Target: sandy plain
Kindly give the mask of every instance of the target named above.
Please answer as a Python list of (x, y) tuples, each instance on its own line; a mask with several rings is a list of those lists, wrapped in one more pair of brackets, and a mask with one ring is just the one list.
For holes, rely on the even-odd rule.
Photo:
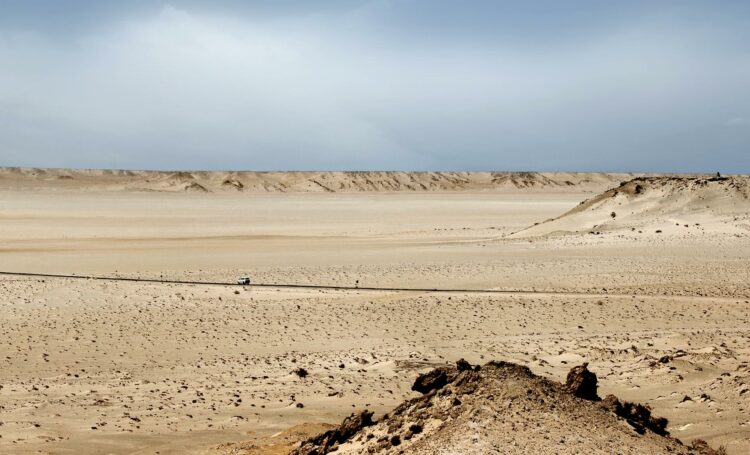
[[(230, 282), (244, 274), (257, 282), (403, 288), (446, 288), (513, 291), (505, 293), (299, 289), (187, 285), (12, 276), (0, 276), (0, 453), (109, 454), (153, 454), (284, 453), (274, 436), (295, 426), (304, 435), (366, 407), (383, 414), (408, 397), (414, 376), (423, 369), (464, 358), (476, 364), (492, 359), (516, 361), (545, 377), (562, 379), (571, 366), (588, 360), (604, 392), (651, 405), (655, 414), (669, 418), (669, 432), (683, 440), (702, 438), (735, 454), (750, 453), (750, 233), (746, 214), (729, 230), (684, 226), (678, 214), (662, 222), (682, 227), (662, 234), (617, 230), (561, 236), (519, 237), (513, 233), (566, 212), (597, 192), (573, 190), (420, 192), (298, 193), (282, 194), (89, 191), (81, 192), (8, 188), (0, 192), (0, 262), (2, 271), (102, 275)], [(291, 372), (302, 366), (310, 373), (304, 380)]]

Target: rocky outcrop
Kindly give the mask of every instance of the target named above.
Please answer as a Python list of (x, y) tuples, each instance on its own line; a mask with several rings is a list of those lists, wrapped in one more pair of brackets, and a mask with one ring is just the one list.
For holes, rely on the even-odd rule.
[(447, 453), (477, 454), (494, 453), (593, 453), (713, 455), (722, 453), (701, 442), (688, 446), (668, 435), (666, 419), (653, 417), (648, 406), (623, 402), (612, 396), (600, 401), (597, 395), (597, 380), (586, 364), (575, 367), (569, 373), (565, 385), (535, 375), (526, 367), (502, 361), (493, 361), (479, 367), (462, 360), (455, 366), (443, 366), (421, 375), (416, 380), (413, 389), (422, 395), (406, 401), (374, 423), (367, 412), (348, 417), (341, 426), (305, 441), (292, 453), (296, 455), (349, 454), (422, 454)]

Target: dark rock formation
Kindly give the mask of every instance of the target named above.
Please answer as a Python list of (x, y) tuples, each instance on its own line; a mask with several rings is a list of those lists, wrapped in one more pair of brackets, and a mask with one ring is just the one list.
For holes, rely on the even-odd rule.
[(656, 418), (651, 415), (651, 409), (646, 405), (621, 401), (613, 395), (609, 395), (603, 400), (602, 404), (608, 409), (624, 419), (640, 434), (644, 434), (647, 429), (655, 433), (664, 436), (669, 434), (666, 428), (669, 421), (665, 418)]
[(372, 417), (373, 413), (366, 410), (357, 414), (353, 414), (346, 418), (339, 427), (334, 428), (323, 433), (302, 443), (300, 447), (292, 451), (290, 455), (320, 455), (328, 453), (336, 445), (345, 442), (355, 434), (364, 428), (373, 425)]
[(419, 375), (412, 386), (412, 390), (420, 393), (425, 394), (443, 387), (449, 382), (449, 374), (451, 377), (455, 374), (445, 366), (440, 368), (437, 368), (429, 372)]
[(569, 392), (578, 397), (589, 400), (594, 401), (600, 400), (597, 394), (597, 379), (596, 375), (588, 370), (588, 362), (571, 369), (567, 376), (566, 383), (566, 387)]

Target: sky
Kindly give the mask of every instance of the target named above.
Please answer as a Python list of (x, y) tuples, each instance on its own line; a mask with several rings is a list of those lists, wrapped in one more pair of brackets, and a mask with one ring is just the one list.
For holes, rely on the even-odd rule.
[(616, 2), (589, 0), (488, 1), (402, 0), (149, 1), (141, 0), (1, 0), (0, 5), (0, 166), (155, 169), (260, 170), (469, 170), (705, 172), (750, 173), (750, 1), (659, 0)]

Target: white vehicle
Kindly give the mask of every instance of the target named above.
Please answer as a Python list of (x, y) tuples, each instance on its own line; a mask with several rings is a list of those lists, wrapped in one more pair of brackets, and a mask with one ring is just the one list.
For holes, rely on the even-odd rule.
[(250, 278), (248, 277), (240, 277), (237, 281), (238, 284), (241, 285), (250, 285)]

